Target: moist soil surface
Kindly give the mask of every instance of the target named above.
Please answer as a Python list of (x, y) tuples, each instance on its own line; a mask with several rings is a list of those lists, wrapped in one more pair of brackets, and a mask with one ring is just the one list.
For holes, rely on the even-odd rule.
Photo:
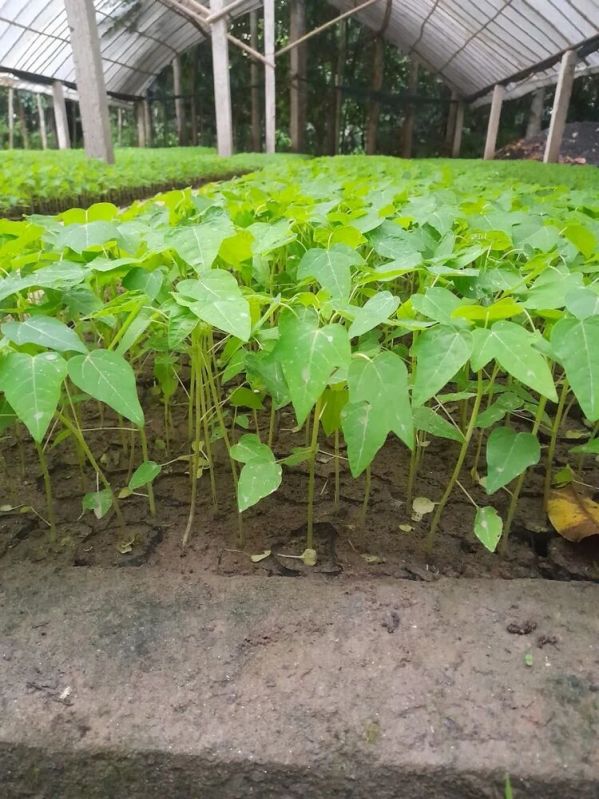
[[(190, 483), (185, 407), (175, 405), (167, 452), (163, 410), (149, 380), (139, 386), (146, 415), (151, 460), (166, 464), (154, 484), (157, 512), (152, 518), (143, 491), (119, 501), (127, 525), (122, 530), (112, 511), (99, 520), (89, 511), (82, 512), (82, 495), (97, 488), (94, 472), (86, 465), (82, 472), (74, 446), (69, 439), (47, 450), (58, 522), (58, 546), (49, 546), (43, 479), (34, 447), (24, 436), (19, 442), (12, 428), (0, 441), (0, 570), (22, 562), (45, 562), (62, 567), (154, 567), (191, 574), (302, 576), (323, 579), (338, 577), (386, 577), (431, 581), (441, 576), (457, 577), (534, 578), (599, 581), (599, 534), (574, 545), (554, 533), (542, 509), (543, 464), (528, 471), (506, 555), (487, 552), (472, 533), (475, 510), (470, 497), (480, 505), (490, 504), (481, 486), (469, 475), (473, 460), (466, 461), (460, 482), (471, 497), (457, 487), (442, 518), (432, 552), (426, 551), (425, 540), (431, 515), (415, 520), (405, 501), (410, 452), (397, 440), (389, 441), (373, 463), (371, 495), (366, 516), (363, 522), (364, 478), (352, 479), (345, 460), (341, 460), (340, 503), (334, 503), (335, 472), (332, 441), (321, 438), (316, 470), (314, 545), (319, 555), (316, 567), (307, 566), (298, 557), (306, 547), (307, 464), (284, 468), (281, 489), (243, 514), (243, 543), (239, 538), (238, 518), (229, 462), (222, 441), (213, 445), (217, 506), (212, 504), (209, 474), (207, 468), (198, 483), (198, 503), (189, 546), (182, 551), (181, 543), (189, 511)], [(142, 461), (139, 444), (131, 456), (132, 431), (118, 429), (116, 419), (90, 402), (82, 423), (87, 441), (116, 492), (127, 485), (131, 468)], [(458, 443), (436, 439), (425, 450), (413, 494), (436, 502), (442, 495), (458, 454)], [(305, 446), (304, 433), (294, 432), (294, 414), (283, 409), (273, 445), (276, 456), (285, 457), (293, 446)], [(567, 462), (567, 450), (589, 432), (572, 418), (562, 431), (554, 468)], [(599, 483), (599, 470), (594, 458), (587, 458), (579, 477), (589, 494)], [(504, 519), (509, 496), (506, 491), (492, 501)], [(266, 409), (257, 418), (263, 439), (268, 435), (269, 413)], [(271, 554), (255, 563), (250, 558), (268, 550)], [(484, 473), (484, 444), (478, 472)], [(249, 412), (250, 433), (256, 428)]]
[[(565, 163), (599, 165), (599, 122), (574, 122), (566, 124), (564, 132), (559, 161)], [(538, 135), (508, 144), (497, 152), (496, 158), (510, 160), (519, 159), (542, 160), (549, 130), (544, 130)]]

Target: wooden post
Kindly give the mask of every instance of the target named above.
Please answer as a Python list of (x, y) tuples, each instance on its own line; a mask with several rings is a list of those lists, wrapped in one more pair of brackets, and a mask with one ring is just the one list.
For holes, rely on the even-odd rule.
[(138, 99), (135, 104), (136, 121), (137, 129), (137, 135), (138, 147), (145, 147), (146, 145), (145, 124), (144, 101)]
[(63, 85), (58, 81), (53, 82), (53, 105), (57, 139), (59, 149), (70, 149), (70, 138), (67, 113)]
[(14, 147), (14, 90), (11, 86), (8, 89), (8, 146), (11, 151)]
[(411, 158), (412, 154), (413, 135), (415, 120), (415, 116), (414, 95), (416, 94), (418, 86), (418, 63), (411, 59), (408, 80), (408, 101), (404, 123), (402, 131), (402, 143), (401, 154), (403, 158)]
[(499, 127), (502, 105), (506, 90), (504, 85), (496, 84), (493, 90), (491, 106), (488, 124), (486, 142), (483, 156), (485, 160), (492, 160), (495, 156), (497, 137)]
[(264, 55), (271, 63), (265, 66), (265, 153), (274, 153), (276, 148), (276, 89), (275, 66), (275, 0), (263, 0), (264, 6)]
[(339, 150), (341, 138), (342, 117), (343, 105), (343, 95), (342, 88), (347, 48), (347, 20), (343, 20), (340, 24), (339, 33), (337, 65), (335, 77), (335, 114), (334, 137), (334, 145), (333, 154), (337, 154)]
[[(369, 105), (367, 124), (365, 152), (370, 155), (375, 154), (377, 145), (378, 126), (380, 113), (380, 103), (376, 98), (371, 98)], [(375, 93), (381, 90), (383, 83), (384, 55), (384, 40), (380, 35), (374, 39), (371, 91)]]
[[(217, 148), (219, 156), (230, 156), (233, 152), (232, 113), (227, 32), (227, 23), (226, 18), (222, 17), (211, 26), (211, 36), (213, 63), (213, 74), (215, 101), (217, 137)], [(225, 4), (224, 0), (210, 0), (210, 7), (212, 11), (217, 12), (222, 10)]]
[(577, 55), (575, 51), (568, 51), (562, 56), (558, 81), (556, 88), (552, 113), (543, 161), (546, 163), (558, 161), (568, 110), (575, 74)]
[(75, 69), (83, 131), (85, 150), (88, 156), (106, 161), (114, 164), (114, 156), (111, 135), (107, 97), (100, 50), (100, 44), (96, 21), (96, 14), (93, 0), (64, 0), (70, 32), (70, 37)]
[(142, 100), (144, 120), (145, 140), (145, 147), (151, 147), (153, 138), (152, 121), (152, 110), (149, 96), (147, 96)]
[(37, 109), (38, 115), (40, 136), (42, 147), (42, 149), (46, 150), (48, 146), (47, 131), (45, 113), (45, 108), (42, 99), (42, 95), (38, 93), (36, 96)]
[(15, 98), (18, 112), (19, 126), (21, 131), (22, 143), (23, 149), (29, 149), (29, 138), (27, 126), (27, 122), (24, 108), (21, 97), (17, 94)]
[[(251, 131), (252, 151), (259, 152), (261, 148), (260, 98), (259, 84), (259, 66), (256, 60), (252, 58), (250, 69), (251, 93)], [(257, 50), (259, 45), (258, 36), (258, 20), (256, 11), (252, 11), (250, 15), (250, 27), (251, 45), (254, 50)]]
[(529, 116), (525, 137), (530, 138), (539, 134), (542, 128), (542, 119), (544, 107), (545, 89), (542, 87), (533, 93)]
[(458, 95), (456, 91), (452, 89), (448, 112), (445, 133), (445, 145), (447, 149), (447, 152), (450, 152), (453, 144), (455, 131), (457, 107), (458, 105)]
[(173, 84), (175, 99), (175, 117), (177, 138), (179, 145), (184, 145), (184, 103), (182, 95), (181, 60), (181, 56), (177, 55), (172, 62), (173, 72)]
[[(306, 59), (307, 53), (305, 45), (299, 45), (290, 50), (290, 131), (291, 147), (294, 152), (303, 152), (305, 148), (306, 88), (305, 84), (306, 72)], [(290, 27), (289, 38), (293, 42), (306, 34), (306, 21), (305, 0), (290, 0)]]
[(451, 154), (453, 158), (459, 158), (461, 149), (464, 118), (464, 104), (462, 100), (459, 100), (456, 105), (456, 109), (452, 145)]

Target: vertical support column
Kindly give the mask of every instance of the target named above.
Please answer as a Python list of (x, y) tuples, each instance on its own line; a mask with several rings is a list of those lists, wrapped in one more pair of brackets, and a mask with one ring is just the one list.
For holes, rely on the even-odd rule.
[(22, 96), (16, 95), (19, 123), (21, 131), (22, 143), (23, 149), (29, 149), (29, 136), (27, 126), (27, 121), (22, 100)]
[(559, 75), (555, 93), (551, 119), (543, 161), (546, 163), (558, 161), (568, 110), (575, 74), (577, 55), (575, 51), (568, 51), (562, 56)]
[(184, 145), (184, 103), (182, 95), (181, 59), (178, 54), (172, 62), (173, 72), (173, 84), (175, 99), (175, 117), (177, 138), (179, 145)]
[(45, 151), (48, 146), (45, 112), (45, 108), (43, 103), (41, 94), (37, 93), (36, 98), (37, 108), (39, 123), (40, 138), (41, 140), (42, 147)]
[(341, 136), (343, 104), (343, 94), (342, 89), (347, 47), (347, 19), (345, 19), (339, 24), (338, 53), (335, 77), (335, 121), (333, 139), (333, 155), (338, 153), (341, 142)]
[(11, 151), (14, 147), (14, 90), (11, 86), (8, 89), (8, 146)]
[(109, 163), (114, 163), (114, 159), (107, 99), (96, 19), (96, 14), (93, 0), (64, 0), (70, 32), (71, 45), (74, 59), (84, 139), (85, 150), (88, 156), (101, 159)]
[(541, 132), (543, 111), (544, 110), (545, 88), (540, 88), (533, 93), (528, 122), (525, 136), (528, 138), (535, 136)]
[(144, 109), (144, 101), (138, 99), (135, 104), (138, 147), (145, 147), (146, 145), (145, 118)]
[(365, 152), (369, 155), (375, 154), (377, 146), (378, 129), (380, 113), (380, 102), (376, 98), (376, 94), (381, 90), (383, 83), (384, 57), (384, 41), (382, 36), (378, 35), (374, 41), (371, 90), (373, 96), (370, 101), (368, 113), (366, 139)]
[(418, 84), (418, 63), (411, 59), (408, 80), (408, 104), (402, 134), (402, 148), (401, 153), (403, 158), (411, 158), (412, 154), (413, 134), (415, 122), (415, 112), (414, 97), (417, 92)]
[(152, 124), (152, 112), (150, 100), (147, 95), (142, 102), (144, 119), (145, 141), (145, 146), (148, 147), (152, 146), (153, 135)]
[[(219, 156), (230, 156), (233, 150), (232, 115), (227, 30), (226, 16), (212, 23), (211, 36), (213, 63), (213, 74), (216, 116), (217, 140), (217, 148)], [(226, 0), (210, 0), (210, 7), (213, 12), (222, 11)]]
[(120, 147), (122, 144), (122, 140), (123, 118), (123, 109), (119, 106), (117, 109), (117, 143)]
[(505, 94), (505, 87), (497, 83), (493, 90), (491, 106), (483, 158), (486, 160), (491, 160), (495, 157), (497, 137), (499, 127), (502, 105)]
[(264, 4), (264, 53), (270, 64), (265, 66), (265, 152), (274, 154), (276, 146), (276, 87), (274, 50), (275, 52), (275, 0), (263, 0)]
[[(259, 83), (259, 66), (256, 60), (252, 58), (250, 68), (251, 94), (251, 131), (252, 151), (259, 152), (261, 148), (260, 96)], [(250, 13), (250, 35), (252, 48), (257, 51), (259, 47), (258, 34), (258, 19), (256, 10)]]
[[(306, 72), (306, 45), (302, 44), (290, 50), (290, 133), (291, 145), (293, 152), (303, 152), (305, 148), (305, 128), (306, 94), (305, 82)], [(290, 25), (289, 38), (290, 42), (297, 40), (306, 33), (306, 23), (305, 0), (290, 0)]]
[(53, 103), (55, 124), (56, 126), (57, 140), (59, 149), (70, 149), (70, 138), (68, 120), (63, 85), (58, 81), (53, 82)]
[(464, 118), (464, 104), (462, 100), (458, 100), (456, 107), (451, 154), (453, 158), (459, 158), (461, 149)]
[(445, 133), (445, 145), (447, 149), (447, 152), (451, 152), (454, 139), (458, 101), (458, 95), (456, 91), (452, 89), (448, 112)]

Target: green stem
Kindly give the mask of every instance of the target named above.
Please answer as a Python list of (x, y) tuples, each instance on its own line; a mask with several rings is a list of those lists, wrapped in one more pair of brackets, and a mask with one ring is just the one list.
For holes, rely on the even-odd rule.
[(558, 405), (551, 429), (551, 436), (546, 456), (546, 461), (544, 485), (543, 498), (543, 508), (545, 513), (547, 512), (550, 488), (551, 488), (552, 466), (556, 448), (557, 440), (564, 412), (566, 400), (569, 390), (569, 382), (564, 378), (563, 386), (560, 393)]
[(273, 401), (271, 399), (271, 406), (269, 423), (268, 442), (268, 446), (272, 449), (274, 438), (275, 427), (276, 421), (276, 411), (275, 406)]
[(418, 460), (419, 462), (418, 454), (419, 446), (417, 433), (414, 445), (410, 453), (410, 459), (406, 495), (406, 503), (407, 511), (409, 512), (412, 504), (415, 481), (417, 472)]
[(445, 491), (435, 510), (427, 537), (426, 542), (426, 548), (428, 552), (432, 549), (437, 528), (444, 509), (459, 477), (469, 446), (474, 431), (479, 410), (483, 395), (483, 386), (482, 371), (477, 372), (477, 388), (473, 406), (469, 421), (455, 466)]
[[(479, 431), (474, 461), (471, 471), (471, 475), (474, 480), (477, 480), (478, 469), (478, 465), (480, 458), (484, 436), (484, 432), (481, 428)], [(499, 369), (499, 364), (496, 363), (492, 372), (487, 391), (488, 393), (486, 408), (487, 409), (492, 405), (494, 395), (493, 392), (494, 385)]]
[(217, 509), (218, 503), (214, 464), (212, 453), (212, 446), (208, 415), (208, 406), (206, 393), (205, 389), (204, 380), (201, 380), (201, 404), (203, 424), (205, 444), (206, 454), (208, 462), (211, 488), (211, 494), (213, 507)]
[(334, 506), (337, 511), (340, 505), (340, 441), (339, 430), (336, 428), (334, 436), (334, 477), (335, 481), (334, 500)]
[(192, 455), (190, 463), (191, 489), (190, 505), (187, 522), (182, 541), (183, 549), (188, 545), (194, 520), (197, 497), (197, 487), (200, 451), (202, 415), (201, 390), (201, 379), (202, 375), (201, 360), (201, 344), (197, 326), (192, 335), (191, 369), (193, 389), (193, 417), (195, 422), (192, 445)]
[(365, 475), (365, 486), (364, 497), (361, 511), (360, 520), (360, 524), (363, 528), (365, 525), (371, 491), (371, 469), (370, 465), (366, 468)]
[[(525, 470), (517, 479), (514, 485), (501, 540), (499, 550), (503, 556), (506, 552), (511, 528), (517, 508), (519, 498), (528, 470)], [(538, 432), (542, 419), (547, 401), (545, 397), (540, 397), (532, 428), (532, 434), (536, 436)]]
[[(142, 452), (144, 463), (149, 460), (147, 439), (144, 426), (139, 429)], [(148, 503), (150, 512), (152, 516), (156, 516), (156, 510), (155, 499), (152, 482), (149, 482), (147, 487), (148, 491)]]
[(314, 505), (315, 471), (315, 466), (318, 440), (318, 436), (321, 408), (321, 398), (319, 398), (316, 403), (314, 410), (312, 424), (312, 429), (310, 442), (311, 454), (309, 464), (308, 491), (307, 520), (307, 532), (306, 545), (308, 549), (313, 549), (313, 527)]
[(55, 545), (57, 540), (56, 519), (55, 515), (53, 494), (51, 478), (48, 469), (46, 456), (42, 446), (36, 440), (35, 444), (41, 469), (43, 476), (46, 497), (48, 521), (50, 525), (50, 544)]

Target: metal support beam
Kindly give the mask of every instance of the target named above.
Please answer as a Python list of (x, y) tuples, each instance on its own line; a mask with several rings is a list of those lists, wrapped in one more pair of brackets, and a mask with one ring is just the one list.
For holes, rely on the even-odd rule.
[(536, 90), (533, 94), (525, 137), (530, 138), (539, 134), (542, 128), (542, 121), (544, 106), (545, 92), (545, 88), (543, 87)]
[(59, 149), (70, 149), (70, 138), (66, 104), (63, 85), (58, 81), (53, 82), (53, 106), (57, 137), (57, 141)]
[(233, 11), (244, 4), (247, 4), (247, 0), (233, 0), (221, 10), (206, 17), (206, 21), (209, 25), (229, 15)]
[(43, 103), (41, 94), (37, 93), (36, 96), (36, 100), (39, 123), (40, 139), (41, 139), (42, 149), (46, 150), (48, 146), (46, 121), (45, 114), (45, 108)]
[(321, 33), (325, 30), (347, 18), (352, 16), (377, 2), (381, 2), (381, 0), (366, 0), (363, 3), (345, 12), (308, 33), (275, 52), (275, 57), (279, 57), (294, 48), (302, 44), (309, 39)]
[(461, 150), (465, 107), (463, 101), (459, 100), (456, 106), (451, 154), (453, 158), (459, 158)]
[(553, 108), (543, 161), (546, 163), (558, 161), (568, 110), (575, 74), (577, 55), (575, 51), (567, 51), (563, 56), (561, 61), (559, 75), (555, 93)]
[[(215, 101), (217, 137), (217, 148), (219, 156), (231, 156), (233, 151), (232, 116), (228, 45), (227, 34), (227, 19), (223, 18), (211, 25), (212, 54), (213, 58), (213, 74)], [(222, 0), (211, 0), (211, 9), (216, 12), (222, 10), (224, 4)]]
[(486, 142), (483, 156), (485, 160), (491, 160), (495, 157), (497, 137), (499, 127), (502, 105), (506, 90), (503, 85), (497, 84), (494, 87), (488, 124)]
[(114, 159), (107, 97), (100, 50), (100, 45), (96, 21), (96, 14), (93, 0), (64, 0), (70, 32), (70, 37), (74, 60), (86, 155), (114, 164)]
[(269, 63), (265, 68), (265, 149), (267, 153), (274, 153), (276, 145), (276, 82), (274, 56), (275, 42), (275, 0), (264, 0), (264, 43), (265, 57)]
[(184, 103), (182, 95), (181, 57), (177, 55), (172, 62), (173, 72), (173, 86), (175, 98), (175, 117), (177, 138), (179, 145), (184, 145)]

